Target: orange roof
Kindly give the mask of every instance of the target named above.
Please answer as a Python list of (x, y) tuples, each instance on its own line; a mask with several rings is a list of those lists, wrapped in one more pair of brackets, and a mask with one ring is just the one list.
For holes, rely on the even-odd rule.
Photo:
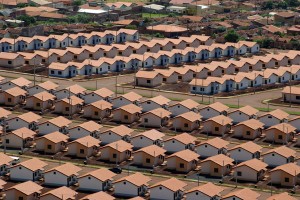
[(49, 170), (44, 173), (47, 173), (53, 171), (57, 171), (66, 176), (77, 175), (78, 172), (82, 170), (81, 168), (74, 165), (70, 163), (65, 163), (67, 164), (60, 165)]
[(56, 103), (60, 101), (65, 102), (67, 104), (74, 105), (72, 106), (79, 105), (83, 104), (84, 101), (76, 96), (70, 96), (70, 98), (65, 98), (58, 101)]
[(232, 121), (234, 121), (230, 118), (226, 116), (222, 115), (217, 115), (217, 116), (210, 118), (203, 122), (205, 123), (210, 121), (214, 121), (214, 122), (219, 124), (223, 126), (227, 125), (228, 124), (232, 124)]
[(45, 81), (47, 82), (44, 82), (37, 85), (46, 90), (56, 90), (58, 87), (58, 85), (50, 81)]
[(56, 97), (52, 94), (51, 94), (46, 91), (43, 91), (39, 93), (33, 95), (32, 97), (34, 97), (40, 100), (46, 102), (44, 101), (54, 100)]
[(34, 193), (41, 193), (41, 191), (43, 188), (43, 187), (34, 182), (30, 181), (28, 181), (26, 182), (20, 183), (13, 186), (7, 189), (7, 190), (11, 190), (14, 189), (19, 191), (24, 194), (28, 196)]
[(83, 123), (82, 123), (71, 128), (70, 130), (73, 129), (78, 128), (82, 128), (90, 132), (99, 131), (103, 126), (93, 121), (88, 121)]
[(296, 130), (297, 129), (293, 126), (287, 123), (279, 123), (281, 124), (277, 124), (273, 126), (272, 126), (265, 130), (268, 131), (274, 129), (275, 129), (283, 133), (289, 134), (287, 133), (295, 132)]
[(58, 117), (53, 118), (45, 122), (41, 123), (42, 124), (46, 123), (50, 123), (59, 127), (67, 126), (73, 122), (71, 121), (66, 118), (62, 116), (58, 116)]
[(173, 120), (177, 118), (182, 118), (187, 120), (191, 122), (200, 121), (201, 121), (201, 115), (197, 113), (190, 111), (191, 112), (187, 112), (179, 115), (173, 118)]
[(5, 109), (0, 107), (0, 118), (7, 118), (11, 113), (11, 111), (5, 110)]
[(263, 155), (272, 154), (270, 153), (275, 153), (280, 155), (286, 158), (292, 157), (296, 157), (296, 151), (288, 147), (284, 146), (281, 146), (270, 150), (263, 154)]
[(277, 110), (274, 110), (270, 112), (268, 112), (260, 116), (259, 118), (261, 118), (268, 115), (271, 115), (276, 118), (280, 120), (287, 119), (288, 119), (289, 115), (289, 114), (279, 109), (275, 109)]
[(158, 25), (153, 26), (149, 26), (148, 25), (147, 30), (156, 31), (166, 32), (169, 33), (184, 32), (188, 30), (187, 28), (179, 27), (181, 26), (169, 25), (164, 25), (160, 24)]
[(275, 171), (279, 171), (277, 170), (283, 171), (291, 175), (292, 176), (296, 176), (300, 174), (300, 166), (295, 163), (286, 163), (288, 164), (284, 164), (277, 167), (271, 170), (270, 173), (274, 172)]
[(237, 190), (230, 193), (224, 196), (223, 195), (223, 199), (231, 197), (235, 197), (234, 196), (242, 200), (256, 200), (260, 195), (260, 194), (247, 188), (242, 189), (238, 190)]
[(24, 127), (14, 130), (10, 133), (7, 134), (12, 134), (17, 136), (23, 139), (31, 138), (35, 138), (34, 137), (37, 133), (31, 130), (26, 127)]
[(170, 117), (171, 114), (172, 113), (162, 108), (155, 108), (157, 109), (151, 110), (141, 115), (143, 116), (145, 115), (152, 114), (160, 118)]
[(134, 136), (133, 138), (143, 136), (149, 139), (154, 141), (157, 140), (162, 140), (162, 139), (165, 135), (165, 134), (154, 129), (152, 129), (141, 133)]
[(135, 101), (139, 101), (142, 97), (142, 96), (134, 92), (131, 92), (127, 93), (116, 98), (124, 97), (122, 98), (124, 98), (132, 102)]
[(14, 79), (9, 82), (16, 84), (14, 85), (16, 85), (20, 87), (27, 86), (29, 86), (32, 82), (22, 77), (19, 77), (21, 78)]
[(243, 125), (248, 127), (249, 128), (253, 129), (251, 130), (256, 130), (260, 128), (263, 128), (264, 126), (264, 124), (258, 120), (254, 119), (250, 119), (250, 120), (243, 121), (234, 126), (235, 127)]
[(14, 118), (19, 118), (25, 121), (26, 122), (30, 123), (31, 122), (38, 122), (38, 119), (39, 121), (42, 117), (41, 116), (36, 114), (32, 112), (29, 112), (22, 114)]
[(91, 176), (103, 182), (108, 180), (112, 180), (115, 175), (116, 177), (116, 174), (105, 168), (99, 168), (101, 169), (94, 170), (83, 175), (78, 178), (88, 177), (86, 176)]
[(79, 85), (75, 84), (75, 85), (70, 86), (66, 88), (65, 89), (70, 91), (71, 93), (78, 94), (84, 94), (86, 91), (86, 89)]
[(151, 156), (156, 157), (162, 155), (164, 155), (166, 151), (166, 150), (156, 145), (152, 145), (145, 147), (138, 150), (133, 153), (143, 152)]
[(244, 143), (243, 143), (239, 145), (235, 146), (228, 151), (230, 151), (235, 150), (240, 148), (245, 150), (251, 153), (260, 152), (262, 148), (262, 147), (258, 145), (251, 141), (248, 142)]
[(110, 103), (104, 100), (99, 100), (101, 101), (97, 101), (90, 104), (87, 104), (86, 107), (91, 106), (92, 106), (98, 109), (103, 110), (108, 109), (112, 109), (112, 106), (114, 106)]
[(227, 111), (229, 108), (229, 107), (219, 102), (215, 102), (215, 103), (209, 105), (201, 109), (201, 110), (204, 109), (210, 108), (215, 110), (219, 112)]
[(108, 144), (101, 148), (104, 148), (109, 147), (114, 149), (118, 151), (119, 152), (123, 152), (127, 150), (132, 150), (132, 146), (133, 147), (130, 143), (128, 143), (123, 140), (118, 140), (120, 141), (113, 142)]
[(185, 99), (185, 100), (178, 102), (170, 106), (171, 107), (178, 105), (184, 106), (185, 107), (189, 109), (197, 108), (200, 104), (196, 102), (193, 100), (189, 99)]
[(32, 171), (40, 170), (44, 170), (42, 169), (48, 164), (36, 158), (32, 158), (32, 159), (27, 160), (20, 163), (12, 167), (17, 167), (22, 166)]
[(124, 177), (114, 182), (115, 183), (126, 181), (127, 181), (139, 187), (143, 185), (148, 185), (147, 183), (152, 180), (149, 177), (142, 174), (138, 172), (137, 173), (127, 176)]
[(64, 70), (68, 68), (70, 65), (66, 63), (59, 63), (53, 62), (47, 67), (50, 69), (60, 70)]
[(127, 112), (128, 113), (133, 114), (137, 113), (141, 113), (142, 109), (142, 108), (134, 104), (129, 104), (122, 106), (114, 110), (114, 112), (118, 110), (122, 110)]
[(145, 101), (145, 102), (148, 101), (152, 101), (160, 105), (165, 105), (169, 104), (169, 103), (171, 100), (163, 96), (159, 95), (157, 96), (156, 96), (152, 98)]
[(186, 193), (197, 192), (195, 191), (200, 192), (208, 196), (208, 197), (221, 196), (220, 194), (223, 190), (224, 192), (224, 188), (213, 184), (214, 183), (209, 182), (208, 183), (195, 187), (185, 193), (188, 194)]
[(286, 86), (282, 91), (282, 93), (291, 94), (299, 95), (300, 93), (300, 87), (292, 86), (293, 87)]
[(62, 142), (67, 142), (69, 138), (68, 136), (57, 131), (55, 132), (53, 132), (45, 135), (36, 139), (37, 140), (43, 139), (44, 138), (56, 144)]
[(41, 196), (42, 200), (45, 196), (53, 196), (59, 199), (64, 200), (75, 199), (75, 198), (78, 193), (71, 189), (65, 186), (60, 187), (55, 189), (53, 189), (47, 192), (42, 195)]
[(101, 192), (97, 192), (86, 196), (80, 199), (81, 200), (100, 200), (98, 199), (105, 200), (114, 200), (116, 199), (112, 196), (106, 193), (107, 192), (99, 191)]
[(248, 160), (243, 162), (239, 164), (235, 167), (233, 168), (238, 168), (244, 166), (248, 167), (256, 171), (266, 170), (266, 167), (269, 166), (265, 163), (257, 159), (250, 159), (252, 160)]
[(234, 160), (231, 158), (223, 154), (219, 154), (214, 156), (209, 157), (202, 161), (201, 162), (201, 163), (210, 161), (215, 163), (220, 166), (233, 165)]
[(202, 142), (197, 146), (201, 146), (205, 144), (211, 145), (211, 146), (216, 148), (219, 149), (223, 148), (227, 148), (227, 147), (229, 144), (229, 142), (218, 137), (213, 138)]
[(194, 143), (197, 139), (197, 138), (187, 133), (182, 133), (180, 134), (179, 134), (175, 136), (169, 138), (164, 141), (165, 142), (173, 140), (175, 140), (182, 143), (183, 144), (194, 144)]
[(276, 194), (266, 199), (267, 200), (297, 200), (297, 198), (291, 196), (286, 192), (282, 192), (284, 193)]
[(235, 110), (232, 112), (230, 113), (237, 112), (241, 112), (245, 114), (250, 116), (255, 115), (259, 112), (259, 111), (251, 106), (247, 105), (248, 106), (245, 106)]
[(78, 143), (83, 146), (86, 147), (90, 148), (96, 146), (96, 147), (100, 146), (100, 140), (97, 139), (89, 135), (89, 136), (82, 137), (73, 141), (68, 144), (69, 145), (76, 143)]
[(10, 88), (4, 91), (6, 93), (10, 95), (15, 97), (20, 96), (25, 96), (27, 92), (24, 90), (18, 87), (12, 87), (14, 88)]
[(175, 178), (171, 178), (166, 180), (165, 180), (157, 183), (151, 186), (150, 188), (159, 187), (157, 186), (162, 186), (174, 192), (180, 190), (180, 191), (184, 191), (184, 187), (188, 185), (186, 183)]
[(159, 73), (155, 71), (141, 71), (141, 70), (137, 72), (136, 75), (137, 78), (145, 78), (152, 79), (159, 75), (161, 73)]
[(110, 90), (106, 88), (101, 88), (97, 90), (92, 92), (93, 93), (94, 93), (102, 97), (103, 98), (110, 97), (114, 95), (114, 94), (115, 93)]
[(179, 158), (186, 161), (186, 162), (190, 162), (194, 160), (198, 161), (199, 154), (195, 153), (195, 152), (188, 149), (184, 149), (186, 150), (179, 151), (175, 153), (172, 154), (165, 159), (167, 159), (175, 157)]
[(123, 136), (130, 135), (135, 131), (132, 129), (128, 128), (128, 127), (123, 125), (119, 125), (104, 132), (102, 133), (111, 132), (112, 132), (120, 136)]
[(10, 165), (11, 161), (15, 160), (14, 159), (7, 155), (3, 153), (0, 153), (0, 165)]
[(123, 19), (125, 20), (121, 20), (113, 22), (113, 24), (122, 25), (129, 25), (134, 21), (129, 19)]

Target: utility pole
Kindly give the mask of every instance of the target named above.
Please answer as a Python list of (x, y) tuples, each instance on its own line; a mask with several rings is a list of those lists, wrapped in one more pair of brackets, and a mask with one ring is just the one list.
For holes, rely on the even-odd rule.
[(34, 87), (36, 84), (36, 67), (35, 60), (36, 62), (36, 57), (34, 57)]
[(115, 80), (115, 89), (116, 97), (118, 97), (118, 76), (116, 73)]
[(4, 141), (4, 154), (6, 154), (6, 127), (7, 127), (6, 123), (7, 123), (5, 118), (4, 117), (3, 123), (3, 127)]
[(290, 75), (289, 86), (290, 92), (289, 90), (290, 94), (289, 93), (290, 97), (290, 101), (289, 102), (291, 108), (292, 106), (292, 101), (291, 103), (292, 93), (291, 82), (291, 78), (292, 74), (291, 67), (290, 68)]

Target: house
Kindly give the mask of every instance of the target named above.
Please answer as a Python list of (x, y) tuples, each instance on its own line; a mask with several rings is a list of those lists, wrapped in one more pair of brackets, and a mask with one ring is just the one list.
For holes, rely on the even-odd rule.
[(55, 108), (54, 112), (59, 114), (68, 115), (72, 115), (78, 113), (79, 113), (83, 110), (82, 109), (83, 100), (75, 96), (70, 96), (72, 97), (62, 99), (55, 102)]
[(133, 92), (128, 92), (130, 93), (127, 93), (123, 95), (116, 97), (112, 99), (112, 103), (114, 108), (118, 108), (122, 106), (130, 104), (134, 104), (138, 105), (139, 101), (141, 100), (142, 96), (140, 96), (140, 95)]
[(168, 106), (171, 100), (170, 100), (167, 98), (163, 96), (159, 95), (159, 96), (154, 97), (145, 101), (141, 102), (140, 105), (143, 109), (142, 110), (143, 112), (147, 112), (158, 108), (168, 109)]
[(299, 177), (298, 179), (300, 172), (300, 166), (295, 163), (286, 163), (288, 164), (281, 165), (271, 170), (269, 173), (270, 178), (273, 185), (280, 185), (286, 187), (293, 187), (298, 184), (299, 184)]
[(300, 116), (296, 117), (290, 120), (288, 123), (296, 128), (296, 131), (300, 132), (300, 117), (298, 117)]
[(33, 141), (36, 134), (37, 133), (25, 127), (24, 127), (12, 131), (12, 132), (7, 133), (7, 134), (2, 136), (2, 145), (9, 148), (15, 148), (23, 150), (23, 148), (31, 147), (33, 145)]
[(153, 129), (146, 131), (136, 135), (131, 138), (131, 142), (134, 147), (134, 148), (139, 149), (137, 148), (142, 148), (154, 144), (161, 147), (163, 146), (163, 138), (165, 135), (165, 134), (158, 131), (154, 129)]
[(163, 81), (163, 76), (159, 72), (153, 71), (145, 71), (139, 70), (135, 75), (135, 85), (137, 86), (148, 87), (152, 87), (150, 88), (156, 87), (161, 85)]
[(67, 144), (68, 151), (67, 154), (72, 157), (82, 158), (86, 158), (97, 155), (100, 145), (100, 141), (97, 139), (89, 135), (87, 136), (81, 137)]
[(93, 121), (89, 121), (82, 123), (73, 127), (69, 129), (69, 133), (68, 131), (71, 140), (75, 140), (83, 137), (90, 136), (91, 136), (98, 139), (100, 136), (100, 130), (103, 126)]
[(170, 115), (175, 116), (177, 116), (182, 114), (185, 113), (192, 111), (196, 113), (198, 112), (198, 108), (200, 104), (191, 99), (185, 99), (185, 100), (178, 102), (169, 106), (168, 109), (172, 114)]
[(132, 148), (133, 146), (129, 143), (126, 142), (122, 140), (118, 140), (118, 141), (113, 142), (106, 145), (100, 148), (101, 155), (100, 159), (103, 160), (116, 163), (120, 163), (130, 158), (132, 153)]
[(104, 100), (100, 100), (86, 105), (83, 108), (83, 116), (86, 118), (97, 120), (101, 121), (100, 122), (105, 118), (109, 117), (111, 115), (112, 105), (112, 104)]
[(247, 139), (253, 140), (261, 136), (263, 130), (264, 124), (259, 121), (255, 119), (248, 119), (250, 120), (243, 121), (239, 123), (232, 127), (233, 135), (238, 138)]
[(89, 104), (93, 103), (97, 101), (104, 100), (110, 102), (113, 97), (114, 94), (115, 93), (110, 90), (106, 88), (101, 88), (99, 89), (86, 94), (84, 97), (84, 102), (85, 104)]
[(215, 135), (222, 136), (222, 137), (231, 130), (232, 120), (232, 119), (223, 115), (217, 115), (219, 116), (212, 117), (203, 122), (203, 132), (209, 134)]
[(188, 186), (187, 185), (186, 183), (175, 178), (169, 178), (169, 179), (159, 182), (155, 184), (150, 187), (150, 199), (155, 199), (168, 200), (170, 199), (179, 200), (183, 199), (184, 193), (184, 187)]
[(223, 196), (222, 200), (231, 200), (236, 199), (245, 200), (249, 199), (254, 200), (258, 200), (258, 199), (261, 195), (260, 193), (253, 191), (252, 190), (248, 188), (243, 188), (245, 189), (240, 189), (229, 193), (229, 194)]
[(148, 183), (151, 179), (147, 176), (144, 175), (140, 173), (134, 173), (136, 174), (129, 175), (115, 181), (114, 184), (114, 195), (117, 196), (123, 197), (127, 197), (144, 196), (148, 191)]
[(25, 64), (25, 60), (23, 56), (17, 53), (3, 52), (1, 52), (0, 57), (0, 65), (1, 67), (12, 68), (16, 68), (21, 67)]
[(287, 12), (277, 12), (274, 16), (274, 22), (276, 23), (286, 25), (284, 24), (290, 25), (294, 25), (295, 23), (296, 13), (292, 12), (285, 11)]
[(215, 177), (222, 177), (225, 175), (229, 174), (232, 168), (234, 160), (232, 158), (228, 157), (223, 154), (219, 154), (214, 156), (209, 157), (202, 161), (201, 162), (201, 174), (207, 175)]
[(295, 161), (296, 155), (296, 151), (288, 147), (284, 146), (280, 146), (272, 149), (262, 154), (263, 161), (268, 164), (268, 166), (273, 168), (279, 166), (289, 163), (293, 163)]
[(28, 112), (23, 114), (22, 114), (12, 118), (8, 119), (7, 122), (8, 126), (7, 129), (11, 130), (15, 130), (20, 128), (27, 127), (27, 128), (32, 130), (36, 130), (38, 126), (38, 122), (41, 118), (42, 117), (32, 112)]
[(5, 82), (0, 85), (0, 89), (5, 90), (15, 87), (17, 87), (21, 88), (25, 90), (30, 86), (32, 82), (22, 77), (15, 79)]
[(81, 200), (96, 200), (100, 199), (111, 200), (115, 200), (115, 198), (107, 193), (102, 191), (98, 192), (95, 193), (91, 194), (90, 194), (80, 199)]
[(49, 93), (45, 91), (32, 95), (34, 96), (30, 96), (26, 99), (26, 103), (25, 107), (28, 109), (32, 110), (41, 111), (43, 114), (44, 110), (45, 110), (49, 109), (50, 111), (53, 107), (55, 98), (57, 98), (52, 94)]
[(140, 115), (142, 112), (142, 108), (134, 104), (128, 104), (123, 106), (122, 106), (112, 111), (113, 116), (113, 120), (117, 122), (129, 124), (136, 122), (140, 119)]
[(12, 112), (0, 107), (0, 124), (2, 124), (4, 120), (7, 120), (10, 114), (11, 116)]
[(194, 73), (193, 70), (187, 67), (172, 67), (168, 69), (175, 71), (179, 74), (178, 79), (179, 81), (186, 82), (190, 82), (193, 78)]
[(277, 124), (283, 123), (288, 121), (289, 114), (279, 109), (277, 109), (272, 111), (271, 111), (259, 116), (258, 119), (261, 122), (265, 125), (265, 128), (267, 128)]
[(203, 200), (220, 199), (221, 199), (221, 195), (220, 193), (224, 191), (224, 188), (213, 184), (214, 183), (209, 182), (208, 183), (195, 187), (189, 190), (185, 193), (186, 197), (186, 200), (195, 200), (199, 199)]
[(18, 199), (22, 199), (26, 200), (39, 198), (41, 191), (43, 188), (43, 187), (31, 181), (27, 181), (27, 182), (16, 184), (14, 186), (10, 187), (4, 191), (5, 194), (5, 198), (8, 200)]
[(81, 191), (88, 191), (92, 192), (105, 191), (109, 190), (113, 185), (112, 186), (113, 177), (117, 176), (116, 175), (116, 174), (107, 169), (103, 168), (99, 168), (101, 169), (94, 170), (78, 177), (79, 188), (77, 188)]
[(266, 167), (269, 165), (257, 159), (250, 159), (252, 160), (245, 161), (239, 164), (233, 168), (233, 173), (236, 179), (240, 181), (255, 182), (255, 183), (263, 179), (267, 170)]
[(256, 109), (248, 105), (241, 108), (239, 108), (233, 111), (228, 113), (228, 117), (230, 117), (233, 121), (234, 125), (235, 124), (251, 119), (256, 119), (259, 111)]
[(176, 84), (178, 81), (178, 77), (180, 76), (178, 72), (169, 70), (167, 69), (155, 69), (155, 71), (161, 74), (162, 74), (163, 78), (163, 83), (170, 84)]
[[(9, 174), (9, 169), (13, 163), (14, 159), (7, 155), (3, 153), (0, 153), (0, 176), (3, 176), (7, 174), (8, 172)], [(2, 182), (0, 185), (2, 186)]]
[(154, 127), (159, 128), (168, 125), (171, 113), (171, 112), (168, 111), (162, 108), (157, 108), (153, 110), (151, 110), (141, 115), (141, 123), (140, 125), (144, 127)]
[(77, 183), (78, 181), (78, 172), (82, 170), (81, 168), (74, 165), (70, 163), (65, 163), (67, 164), (60, 165), (49, 170), (45, 171), (44, 176), (44, 183), (45, 185), (54, 186), (66, 186), (68, 187)]
[(173, 128), (174, 128), (176, 132), (177, 130), (190, 132), (199, 128), (200, 127), (200, 123), (202, 116), (199, 114), (191, 111), (179, 115), (173, 118), (172, 121)]
[(18, 87), (12, 87), (14, 88), (10, 88), (4, 91), (0, 92), (0, 104), (2, 104), (6, 106), (16, 106), (22, 104), (24, 104), (26, 100), (25, 100), (27, 92), (24, 90)]
[(289, 103), (300, 103), (300, 92), (299, 87), (287, 86), (282, 90), (282, 98), (284, 102)]
[(262, 147), (258, 145), (251, 141), (244, 143), (237, 145), (232, 148), (228, 149), (228, 153), (231, 158), (234, 159), (235, 162), (242, 162), (256, 158), (259, 159), (261, 154)]
[(196, 169), (199, 158), (198, 160), (199, 155), (193, 151), (192, 151), (188, 149), (184, 149), (186, 150), (179, 151), (170, 155), (171, 156), (166, 157), (167, 165), (167, 169), (170, 170), (183, 173), (187, 173), (195, 169)]
[(62, 78), (71, 78), (76, 76), (77, 74), (77, 70), (75, 66), (66, 64), (67, 63), (52, 62), (48, 67), (48, 72), (49, 76), (57, 77)]
[(54, 132), (58, 131), (59, 132), (64, 133), (62, 134), (66, 134), (68, 133), (68, 129), (69, 125), (73, 122), (68, 119), (62, 116), (57, 116), (59, 117), (56, 117), (41, 123), (38, 125), (39, 129), (39, 135), (45, 135)]
[(199, 112), (203, 119), (207, 119), (220, 115), (224, 115), (226, 116), (228, 112), (229, 107), (219, 102), (214, 102), (216, 103), (211, 104), (200, 109), (199, 108)]
[(160, 165), (164, 162), (166, 150), (156, 145), (149, 145), (151, 146), (144, 147), (138, 150), (133, 153), (133, 161), (134, 165), (145, 167), (152, 168), (156, 166)]
[(213, 156), (220, 154), (224, 154), (225, 155), (227, 154), (227, 150), (229, 143), (229, 142), (218, 137), (214, 137), (216, 138), (209, 139), (200, 143), (195, 147), (196, 151), (199, 155), (201, 158), (205, 158)]
[(40, 200), (57, 199), (57, 200), (72, 199), (76, 199), (76, 196), (79, 194), (73, 190), (65, 186), (63, 186), (55, 189), (53, 189), (45, 193), (40, 196)]
[(56, 91), (55, 94), (58, 100), (59, 100), (73, 96), (80, 97), (78, 98), (82, 98), (84, 97), (86, 93), (86, 89), (79, 85), (75, 84), (75, 85), (70, 86), (66, 88)]
[(27, 89), (27, 91), (29, 95), (30, 96), (31, 96), (38, 93), (46, 91), (47, 92), (51, 94), (55, 94), (53, 93), (57, 90), (58, 86), (58, 85), (50, 81), (46, 81), (36, 85), (37, 86), (32, 86)]
[(55, 154), (62, 151), (66, 149), (66, 143), (67, 143), (69, 138), (68, 136), (57, 131), (42, 136), (36, 139), (35, 140), (36, 145), (35, 147), (37, 151), (42, 152), (48, 154)]
[(251, 53), (254, 54), (260, 52), (260, 48), (258, 43), (257, 42), (245, 41), (239, 41), (238, 44), (239, 45), (241, 46), (244, 45), (247, 47), (247, 53)]
[(286, 144), (292, 141), (293, 141), (296, 132), (296, 128), (291, 125), (287, 123), (282, 123), (269, 127), (269, 128), (265, 130), (266, 140), (266, 141), (275, 143), (279, 143), (283, 144), (284, 143)]
[(295, 200), (297, 199), (291, 196), (286, 192), (282, 192), (284, 193), (275, 194), (268, 198), (266, 199), (269, 200), (279, 200), (283, 199), (290, 200)]
[(36, 181), (42, 178), (43, 177), (44, 167), (48, 164), (36, 158), (32, 158), (32, 159), (27, 160), (19, 163), (19, 164), (12, 166), (11, 166), (10, 170), (9, 179), (13, 181), (22, 181), (20, 182), (29, 181)]
[(118, 141), (119, 140), (123, 140), (127, 142), (130, 142), (130, 139), (134, 130), (129, 128), (128, 127), (123, 125), (119, 125), (119, 126), (114, 127), (103, 132), (102, 132), (100, 136), (101, 144), (107, 144)]
[(195, 147), (195, 142), (197, 138), (187, 133), (182, 133), (177, 135), (176, 135), (165, 140), (164, 141), (164, 149), (169, 153), (173, 153), (178, 152), (183, 150), (188, 149), (193, 151)]

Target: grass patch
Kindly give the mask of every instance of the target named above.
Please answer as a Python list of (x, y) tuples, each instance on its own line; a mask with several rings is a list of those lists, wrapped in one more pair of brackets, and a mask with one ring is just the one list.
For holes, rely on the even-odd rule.
[(142, 17), (145, 18), (157, 18), (166, 17), (169, 15), (167, 14), (153, 13), (142, 13)]

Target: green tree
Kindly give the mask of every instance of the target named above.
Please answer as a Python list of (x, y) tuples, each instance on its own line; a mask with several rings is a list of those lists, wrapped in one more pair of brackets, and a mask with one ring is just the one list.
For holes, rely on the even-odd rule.
[(69, 16), (68, 18), (71, 23), (88, 23), (92, 21), (92, 20), (91, 16), (84, 14), (77, 14), (73, 16)]
[(20, 15), (22, 16), (18, 16), (17, 19), (25, 22), (23, 23), (27, 26), (29, 26), (31, 24), (35, 24), (36, 23), (36, 19), (33, 17), (25, 15)]
[(137, 26), (135, 25), (128, 25), (124, 28), (129, 29), (131, 29), (136, 30), (137, 28)]
[(261, 9), (264, 10), (270, 10), (274, 8), (274, 4), (273, 1), (265, 1), (267, 2), (263, 2), (261, 6)]
[(234, 42), (234, 43), (238, 41), (239, 40), (239, 36), (236, 32), (235, 30), (230, 30), (228, 31), (227, 31), (226, 35), (224, 37), (225, 41), (228, 42)]
[(74, 0), (73, 2), (73, 6), (81, 6), (83, 3), (83, 1), (81, 0)]

